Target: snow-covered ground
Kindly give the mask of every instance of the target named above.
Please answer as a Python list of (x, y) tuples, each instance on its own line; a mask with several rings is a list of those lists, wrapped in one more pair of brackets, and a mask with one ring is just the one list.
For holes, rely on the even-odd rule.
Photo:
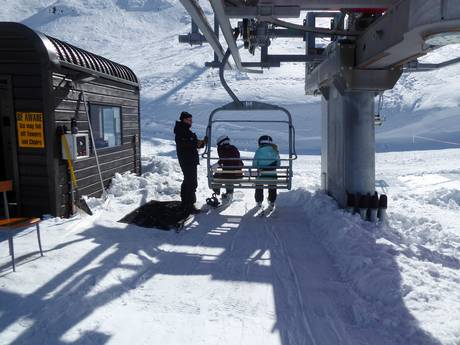
[[(3, 243), (0, 261), (0, 344), (200, 344), (367, 344), (371, 345), (392, 344), (459, 344), (460, 336), (460, 237), (458, 215), (460, 208), (460, 150), (431, 151), (377, 154), (378, 190), (390, 195), (389, 225), (371, 224), (339, 209), (329, 197), (318, 191), (320, 161), (318, 156), (301, 156), (295, 163), (294, 189), (279, 193), (276, 212), (269, 218), (255, 217), (253, 191), (237, 190), (232, 204), (226, 209), (197, 215), (188, 228), (179, 233), (143, 228), (116, 222), (124, 215), (149, 199), (166, 200), (177, 199), (182, 175), (174, 156), (174, 144), (169, 141), (154, 139), (144, 143), (143, 176), (117, 175), (105, 205), (99, 200), (90, 200), (96, 215), (65, 220), (53, 218), (42, 222), (42, 236), (46, 257), (39, 257), (35, 232), (31, 230), (18, 237), (14, 243), (19, 262), (16, 273), (11, 272), (8, 253)], [(206, 186), (205, 167), (200, 166), (198, 199), (201, 204), (210, 193)]]
[[(177, 200), (182, 176), (175, 157), (172, 127), (182, 109), (194, 113), (194, 129), (202, 137), (210, 110), (231, 100), (219, 84), (217, 72), (203, 68), (203, 62), (213, 59), (209, 48), (178, 45), (176, 35), (188, 32), (190, 20), (177, 0), (4, 0), (0, 20), (21, 21), (31, 27), (132, 67), (141, 80), (143, 176), (124, 175), (115, 177), (107, 201), (90, 200), (95, 216), (45, 220), (41, 225), (45, 257), (38, 257), (35, 233), (30, 229), (16, 238), (17, 272), (12, 274), (6, 242), (0, 243), (0, 344), (250, 344), (381, 345), (399, 344), (460, 345), (460, 336), (460, 180), (460, 148), (460, 139), (458, 65), (424, 74), (404, 74), (394, 90), (386, 92), (383, 113), (387, 122), (377, 130), (377, 146), (380, 151), (404, 150), (377, 154), (376, 190), (389, 196), (388, 224), (371, 224), (339, 209), (329, 197), (320, 192), (320, 157), (306, 154), (320, 151), (320, 99), (303, 96), (304, 65), (293, 64), (266, 71), (260, 76), (227, 71), (229, 84), (241, 98), (282, 104), (293, 113), (299, 158), (294, 165), (293, 190), (279, 193), (276, 212), (269, 218), (255, 217), (253, 191), (237, 189), (233, 203), (224, 210), (200, 214), (188, 228), (179, 234), (118, 223), (119, 219), (148, 200)], [(255, 128), (247, 127), (228, 134), (250, 151), (257, 136)], [(432, 53), (425, 60), (435, 62), (460, 55), (460, 47), (452, 46)], [(202, 203), (209, 194), (203, 163), (199, 168), (198, 203)], [(303, 44), (278, 41), (281, 48), (303, 51)], [(436, 151), (417, 151), (429, 148), (444, 148)]]

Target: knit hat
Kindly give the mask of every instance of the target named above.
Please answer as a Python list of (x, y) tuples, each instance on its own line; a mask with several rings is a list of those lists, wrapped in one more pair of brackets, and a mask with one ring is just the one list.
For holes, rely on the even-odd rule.
[(273, 142), (272, 137), (268, 135), (261, 135), (263, 136), (259, 137), (258, 142), (259, 145), (270, 144), (274, 143)]
[(191, 114), (185, 111), (183, 111), (182, 113), (181, 111), (180, 118), (181, 121), (186, 118), (191, 118), (192, 116)]
[(218, 146), (226, 144), (229, 144), (230, 142), (230, 140), (228, 136), (227, 135), (223, 135), (219, 137), (218, 137), (216, 142)]

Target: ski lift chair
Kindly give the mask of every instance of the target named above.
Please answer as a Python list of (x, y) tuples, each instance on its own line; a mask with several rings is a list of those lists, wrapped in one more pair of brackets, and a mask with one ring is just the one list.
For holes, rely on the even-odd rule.
[[(275, 187), (278, 189), (291, 189), (291, 184), (293, 172), (292, 165), (293, 160), (297, 159), (297, 155), (295, 151), (295, 130), (292, 124), (292, 118), (290, 112), (285, 108), (265, 103), (249, 101), (238, 102), (234, 101), (212, 111), (209, 118), (206, 134), (208, 138), (208, 142), (202, 157), (207, 159), (207, 169), (208, 185), (210, 189), (231, 187), (235, 188), (250, 189), (261, 188), (266, 189)], [(288, 158), (281, 158), (279, 166), (273, 167), (272, 175), (261, 174), (261, 167), (252, 166), (253, 158), (234, 158), (233, 160), (242, 160), (244, 164), (243, 168), (239, 166), (232, 167), (227, 166), (223, 168), (218, 165), (219, 157), (211, 154), (212, 150), (211, 148), (213, 129), (213, 125), (219, 122), (232, 123), (238, 122), (241, 123), (252, 123), (257, 122), (286, 124), (288, 127), (288, 145), (289, 149)], [(234, 112), (236, 111), (246, 112), (257, 111), (275, 111), (283, 113), (286, 117), (285, 119), (277, 120), (238, 119), (224, 120), (214, 119), (215, 115), (220, 112)], [(231, 158), (225, 158), (225, 160), (232, 160)]]

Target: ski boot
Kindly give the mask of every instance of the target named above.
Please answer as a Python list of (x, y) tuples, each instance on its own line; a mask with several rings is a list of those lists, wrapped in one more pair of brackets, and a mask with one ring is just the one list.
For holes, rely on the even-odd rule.
[(233, 193), (225, 193), (223, 194), (222, 195), (222, 203), (228, 203), (232, 201), (233, 197)]
[(214, 208), (218, 207), (220, 203), (215, 192), (214, 194), (213, 192), (212, 197), (206, 199), (206, 204)]
[(196, 208), (195, 205), (193, 205), (188, 208), (189, 214), (194, 215), (194, 214), (198, 214), (202, 212), (201, 209)]

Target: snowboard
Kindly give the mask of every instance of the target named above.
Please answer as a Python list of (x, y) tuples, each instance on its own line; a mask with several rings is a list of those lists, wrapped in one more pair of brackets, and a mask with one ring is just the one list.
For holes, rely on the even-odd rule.
[(174, 226), (174, 228), (177, 234), (178, 233), (182, 231), (182, 230), (192, 223), (195, 217), (195, 215), (193, 214), (191, 214), (189, 215), (183, 219), (179, 220)]

